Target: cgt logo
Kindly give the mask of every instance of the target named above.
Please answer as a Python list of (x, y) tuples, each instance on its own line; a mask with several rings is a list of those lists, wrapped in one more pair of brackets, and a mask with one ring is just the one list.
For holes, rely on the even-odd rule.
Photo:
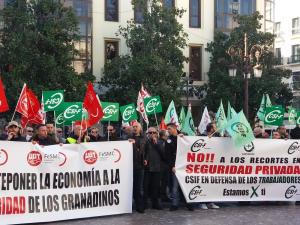
[(292, 198), (293, 196), (297, 194), (297, 189), (295, 185), (290, 186), (286, 191), (285, 194), (285, 198), (288, 199)]
[(6, 164), (8, 160), (8, 154), (6, 150), (2, 149), (0, 151), (0, 166), (2, 166)]
[(121, 154), (120, 150), (116, 149), (113, 149), (113, 151), (101, 152), (99, 152), (99, 159), (103, 161), (103, 160), (107, 160), (112, 159), (114, 162), (115, 163), (119, 162), (121, 158)]
[(292, 154), (296, 152), (296, 151), (300, 152), (300, 144), (296, 141), (294, 142), (289, 146), (288, 150), (288, 154)]
[(88, 150), (84, 152), (83, 158), (85, 162), (86, 163), (90, 165), (94, 164), (98, 159), (98, 155), (97, 155), (96, 151), (92, 150)]
[(42, 154), (38, 151), (32, 151), (28, 153), (27, 157), (27, 161), (30, 166), (36, 166), (40, 165), (43, 159)]
[(191, 151), (193, 152), (197, 152), (204, 149), (211, 149), (206, 147), (207, 144), (206, 144), (204, 139), (200, 139), (196, 141), (195, 141), (191, 147)]
[(202, 187), (198, 185), (194, 187), (190, 192), (188, 196), (190, 200), (194, 200), (195, 199), (199, 196), (200, 196), (203, 191), (201, 188)]

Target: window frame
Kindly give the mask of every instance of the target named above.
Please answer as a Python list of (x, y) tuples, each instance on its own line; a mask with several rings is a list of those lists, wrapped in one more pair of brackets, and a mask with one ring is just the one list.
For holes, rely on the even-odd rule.
[(104, 3), (105, 4), (104, 7), (105, 7), (104, 10), (105, 10), (104, 17), (105, 21), (112, 22), (119, 22), (119, 0), (116, 0), (117, 4), (116, 8), (117, 16), (116, 14), (116, 19), (110, 20), (108, 17), (108, 4), (107, 4), (109, 0), (105, 0)]
[[(203, 73), (202, 75), (203, 69), (203, 45), (189, 45), (189, 73), (191, 78), (195, 81), (203, 81)], [(191, 63), (192, 61), (192, 48), (199, 48), (200, 50), (199, 62), (198, 62), (200, 66), (200, 73), (198, 77), (197, 76), (195, 77), (192, 76), (192, 67), (191, 69), (192, 65)]]
[(201, 28), (201, 0), (197, 0), (198, 2), (198, 26), (193, 26), (192, 23), (192, 17), (193, 19), (192, 12), (192, 8), (195, 8), (192, 5), (193, 0), (189, 0), (189, 27), (192, 28)]

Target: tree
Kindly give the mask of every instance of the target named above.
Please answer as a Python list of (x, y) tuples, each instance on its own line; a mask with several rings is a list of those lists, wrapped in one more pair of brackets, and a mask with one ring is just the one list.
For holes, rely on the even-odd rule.
[[(291, 71), (274, 67), (275, 61), (273, 52), (267, 49), (271, 49), (274, 42), (274, 35), (267, 32), (265, 33), (258, 30), (262, 27), (260, 21), (263, 17), (257, 12), (249, 16), (235, 16), (239, 26), (232, 31), (229, 35), (218, 31), (215, 35), (214, 41), (208, 44), (206, 50), (211, 53), (209, 76), (209, 81), (206, 87), (207, 95), (204, 101), (210, 108), (216, 111), (221, 99), (222, 99), (225, 104), (229, 100), (237, 110), (241, 110), (243, 107), (243, 97), (244, 93), (243, 78), (243, 74), (240, 68), (242, 68), (242, 57), (235, 57), (231, 58), (226, 52), (229, 47), (235, 45), (244, 51), (244, 33), (248, 33), (248, 45), (251, 46), (258, 44), (264, 46), (264, 52), (261, 58), (261, 60), (263, 67), (263, 73), (261, 79), (255, 78), (249, 80), (249, 119), (253, 119), (259, 107), (264, 92), (269, 94), (273, 104), (281, 104), (285, 106), (289, 105), (292, 98), (292, 94), (287, 84), (282, 83), (283, 78), (289, 78), (291, 74)], [(228, 67), (234, 62), (238, 67), (237, 76), (234, 78), (228, 76)]]
[(182, 17), (184, 10), (173, 8), (169, 9), (162, 6), (160, 0), (152, 0), (148, 9), (147, 0), (133, 0), (133, 7), (140, 7), (143, 13), (143, 22), (140, 24), (132, 20), (128, 22), (126, 27), (120, 27), (117, 35), (121, 36), (125, 39), (127, 46), (130, 50), (130, 54), (117, 57), (106, 63), (104, 71), (104, 76), (101, 83), (109, 88), (106, 98), (109, 100), (117, 101), (124, 104), (136, 101), (138, 92), (142, 82), (146, 89), (153, 95), (160, 95), (165, 109), (172, 99), (178, 103), (180, 94), (180, 79), (182, 74), (183, 64), (188, 59), (183, 55), (182, 50), (186, 45), (186, 39), (187, 35), (183, 30), (183, 26), (176, 19)]
[(0, 59), (0, 64), (3, 68), (6, 65), (12, 65), (12, 70), (7, 71), (3, 74), (3, 78), (11, 110), (13, 110), (24, 82), (40, 97), (43, 90), (50, 90), (61, 89), (65, 90), (65, 96), (66, 100), (71, 100), (82, 101), (84, 96), (85, 87), (88, 80), (92, 80), (95, 78), (89, 74), (78, 75), (74, 70), (72, 66), (72, 62), (77, 52), (74, 46), (74, 41), (79, 40), (78, 31), (78, 22), (72, 8), (66, 8), (59, 1), (39, 0), (13, 0), (3, 11), (4, 27), (1, 34)]

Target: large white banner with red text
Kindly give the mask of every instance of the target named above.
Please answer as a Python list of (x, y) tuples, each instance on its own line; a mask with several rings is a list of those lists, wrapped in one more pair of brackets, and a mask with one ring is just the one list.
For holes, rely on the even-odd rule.
[(186, 199), (189, 202), (206, 202), (229, 201), (300, 201), (300, 140), (288, 140), (256, 139), (250, 144), (239, 149), (235, 148), (231, 139), (227, 138), (189, 137), (178, 137), (178, 141), (176, 165), (176, 174)]
[(40, 146), (36, 144), (20, 142), (14, 142), (0, 141), (0, 220), (1, 225), (53, 221), (98, 216), (128, 213), (132, 213), (132, 145), (128, 141), (106, 142), (74, 144), (66, 145)]

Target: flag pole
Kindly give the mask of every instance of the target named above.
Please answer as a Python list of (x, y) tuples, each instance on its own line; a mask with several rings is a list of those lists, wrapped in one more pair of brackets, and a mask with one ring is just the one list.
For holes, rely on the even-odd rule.
[(158, 120), (157, 119), (156, 110), (154, 108), (154, 113), (157, 127), (158, 131), (159, 129)]
[(107, 132), (108, 136), (108, 142), (110, 137), (109, 135), (109, 131), (108, 128), (110, 125), (110, 119), (108, 122)]
[(79, 138), (80, 140), (79, 141), (81, 142), (82, 129), (83, 119), (83, 112), (82, 114), (81, 121), (81, 125)]
[(55, 133), (55, 137), (58, 138), (57, 134), (57, 130), (56, 119), (56, 114), (54, 110), (54, 121)]
[(25, 90), (26, 84), (25, 82), (23, 86), (23, 87), (18, 100), (17, 105), (15, 108), (11, 121), (13, 121), (16, 111), (16, 107), (17, 107), (20, 101), (20, 96), (22, 95), (24, 88)]

